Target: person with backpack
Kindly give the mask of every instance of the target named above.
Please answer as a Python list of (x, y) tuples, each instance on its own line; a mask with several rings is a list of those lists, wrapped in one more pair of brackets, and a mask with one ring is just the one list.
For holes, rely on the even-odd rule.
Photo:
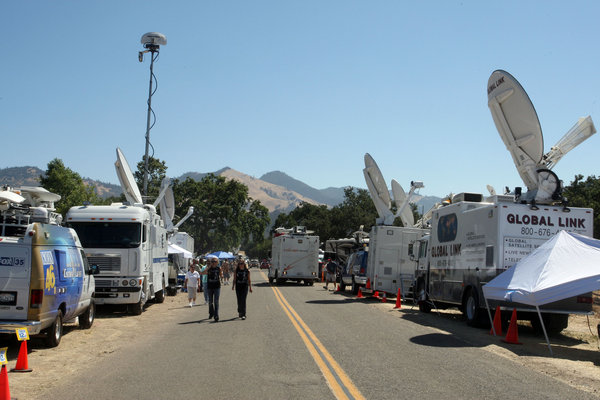
[(327, 290), (328, 290), (328, 286), (330, 282), (334, 285), (333, 290), (335, 290), (336, 274), (338, 267), (334, 260), (328, 259), (328, 262), (326, 266), (326, 286), (323, 287)]
[(238, 311), (239, 316), (242, 320), (246, 320), (246, 300), (248, 292), (252, 293), (251, 281), (250, 276), (250, 272), (246, 265), (244, 260), (240, 259), (237, 266), (234, 271), (232, 289), (236, 291)]
[(209, 319), (214, 318), (215, 323), (219, 321), (219, 302), (222, 273), (218, 263), (218, 258), (215, 256), (209, 256), (208, 268), (201, 273), (207, 275), (207, 291), (209, 306)]

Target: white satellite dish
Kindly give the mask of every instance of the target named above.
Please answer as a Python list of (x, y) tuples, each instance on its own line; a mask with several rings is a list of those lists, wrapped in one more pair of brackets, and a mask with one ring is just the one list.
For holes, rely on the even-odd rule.
[(392, 191), (397, 208), (396, 215), (399, 215), (402, 221), (404, 227), (412, 227), (414, 224), (414, 216), (410, 207), (409, 206), (409, 199), (400, 184), (394, 179), (392, 179), (391, 184)]
[(164, 195), (160, 200), (160, 214), (163, 221), (167, 230), (170, 231), (174, 229), (173, 223), (173, 219), (175, 215), (175, 204), (173, 192), (171, 187), (169, 186)]
[(537, 114), (526, 92), (514, 77), (505, 71), (497, 70), (492, 73), (488, 81), (488, 104), (496, 126), (504, 143), (509, 151), (520, 175), (528, 190), (522, 199), (533, 202), (546, 203), (562, 199), (561, 194), (562, 190), (561, 183), (555, 173), (550, 170), (565, 154), (596, 132), (591, 117), (580, 119), (554, 147), (548, 153), (544, 155), (543, 137)]
[(367, 153), (364, 156), (365, 167), (363, 171), (366, 183), (375, 206), (381, 221), (382, 222), (392, 219), (392, 222), (385, 222), (388, 223), (393, 223), (393, 215), (391, 211), (391, 201), (388, 189), (380, 170), (373, 158)]
[(25, 199), (30, 201), (28, 203), (32, 206), (36, 206), (42, 202), (48, 202), (52, 203), (60, 200), (61, 196), (57, 194), (49, 192), (49, 191), (42, 187), (34, 186), (22, 186), (17, 189)]
[(123, 191), (128, 202), (132, 204), (143, 204), (142, 196), (136, 183), (128, 163), (120, 149), (116, 148), (117, 160), (115, 164), (116, 171)]
[(19, 204), (24, 202), (25, 198), (22, 196), (14, 192), (5, 190), (1, 190), (3, 191), (0, 191), (0, 202), (5, 203), (12, 203)]
[(493, 186), (488, 184), (487, 186), (486, 184), (487, 189), (491, 196), (495, 196), (497, 193), (494, 187)]

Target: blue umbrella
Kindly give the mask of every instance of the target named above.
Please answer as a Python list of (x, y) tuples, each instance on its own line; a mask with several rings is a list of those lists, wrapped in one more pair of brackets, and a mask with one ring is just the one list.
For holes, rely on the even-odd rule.
[(215, 256), (220, 259), (230, 259), (235, 258), (234, 256), (227, 252), (222, 251), (218, 251), (210, 254), (206, 257)]

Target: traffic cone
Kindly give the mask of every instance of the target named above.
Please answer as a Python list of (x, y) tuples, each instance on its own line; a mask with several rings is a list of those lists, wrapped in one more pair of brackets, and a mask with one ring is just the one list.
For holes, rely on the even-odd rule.
[(514, 307), (512, 314), (507, 334), (504, 340), (503, 338), (503, 341), (507, 343), (514, 344), (523, 344), (518, 341), (517, 317), (516, 307), (515, 309)]
[(29, 369), (28, 365), (27, 346), (27, 340), (22, 340), (15, 368), (11, 369), (10, 372), (32, 372), (32, 369)]
[(338, 283), (336, 290), (336, 292), (340, 292), (341, 290), (340, 291), (340, 286)]
[(386, 292), (383, 292), (381, 300), (382, 303), (386, 303), (387, 301)]
[(357, 298), (364, 298), (364, 296), (363, 296), (361, 288), (359, 287)]
[(8, 375), (6, 371), (6, 366), (2, 365), (0, 373), (0, 400), (9, 400), (11, 399), (10, 394), (8, 378)]
[(397, 294), (396, 303), (394, 309), (400, 309), (401, 307), (401, 290), (399, 287), (398, 290)]
[(502, 336), (503, 335), (502, 331), (501, 314), (500, 307), (498, 306), (497, 305), (496, 310), (494, 316), (493, 325), (493, 329), (491, 329), (489, 333), (490, 335), (494, 334), (494, 329), (496, 333), (496, 335)]
[(377, 291), (375, 291), (373, 295), (376, 299), (377, 298), (379, 297), (379, 292)]
[(366, 284), (366, 289), (371, 289), (371, 285), (370, 280), (368, 277)]

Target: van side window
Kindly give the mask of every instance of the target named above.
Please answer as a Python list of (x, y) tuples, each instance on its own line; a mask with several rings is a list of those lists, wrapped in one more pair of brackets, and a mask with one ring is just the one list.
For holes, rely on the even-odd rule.
[(56, 265), (54, 270), (58, 272), (59, 280), (64, 282), (66, 278), (64, 276), (64, 269), (66, 268), (67, 264), (67, 256), (65, 251), (55, 249), (54, 251)]
[(87, 275), (88, 275), (90, 271), (90, 267), (89, 262), (83, 250), (80, 250), (82, 260), (83, 260), (84, 273)]

